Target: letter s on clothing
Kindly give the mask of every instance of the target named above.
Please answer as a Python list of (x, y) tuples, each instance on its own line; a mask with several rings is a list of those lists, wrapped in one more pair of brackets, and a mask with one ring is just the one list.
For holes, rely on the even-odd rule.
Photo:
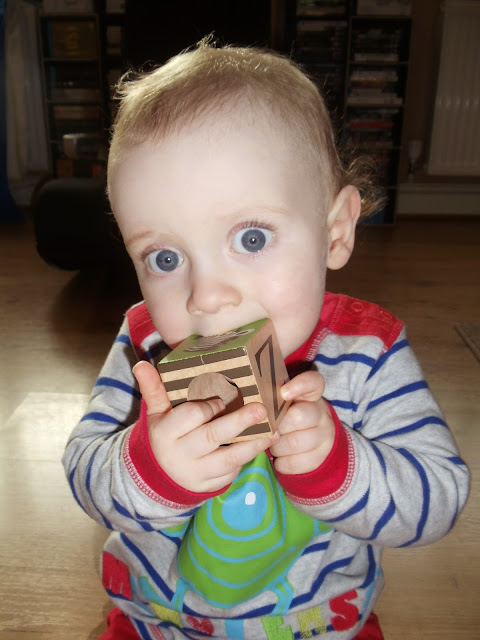
[(355, 605), (348, 601), (357, 598), (357, 593), (354, 589), (329, 601), (330, 607), (333, 613), (340, 614), (331, 618), (332, 627), (337, 631), (343, 631), (352, 628), (358, 620), (359, 614), (359, 610)]

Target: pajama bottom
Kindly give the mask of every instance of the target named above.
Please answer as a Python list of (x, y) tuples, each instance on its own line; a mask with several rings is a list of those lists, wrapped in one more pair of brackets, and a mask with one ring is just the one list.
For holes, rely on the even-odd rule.
[[(97, 640), (141, 640), (127, 616), (119, 608), (115, 608), (107, 615), (107, 631), (100, 636)], [(366, 623), (359, 633), (355, 636), (354, 640), (384, 640), (376, 613), (371, 613)]]

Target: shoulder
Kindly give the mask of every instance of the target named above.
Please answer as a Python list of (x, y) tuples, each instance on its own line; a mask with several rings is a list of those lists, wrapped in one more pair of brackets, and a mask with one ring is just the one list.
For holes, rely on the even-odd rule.
[(369, 336), (379, 338), (383, 343), (385, 348), (389, 349), (397, 339), (404, 326), (403, 322), (397, 318), (393, 314), (376, 304), (339, 294), (326, 293), (322, 313), (323, 326), (328, 332), (343, 336)]

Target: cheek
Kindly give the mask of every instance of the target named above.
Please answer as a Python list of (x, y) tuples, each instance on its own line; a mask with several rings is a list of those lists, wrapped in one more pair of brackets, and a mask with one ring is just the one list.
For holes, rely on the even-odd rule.
[(305, 302), (310, 300), (315, 305), (314, 298), (318, 295), (322, 296), (326, 273), (326, 262), (323, 252), (308, 250), (296, 255), (290, 255), (288, 260), (278, 263), (270, 276), (270, 284), (267, 290), (269, 298), (274, 298), (285, 307), (292, 309), (304, 309)]
[(322, 303), (324, 291), (324, 279), (321, 274), (309, 275), (311, 276), (296, 279), (292, 278), (281, 287), (282, 294), (277, 296), (275, 302), (272, 302), (278, 315), (285, 321), (290, 322), (292, 326), (310, 324), (312, 316), (318, 316)]
[(188, 336), (188, 329), (185, 325), (185, 315), (180, 312), (182, 307), (181, 302), (178, 298), (178, 290), (174, 290), (167, 292), (162, 287), (160, 291), (158, 284), (155, 280), (151, 281), (140, 280), (142, 294), (147, 306), (152, 322), (164, 341), (170, 346), (178, 343)]
[(184, 317), (174, 312), (174, 308), (163, 304), (158, 305), (154, 304), (150, 304), (146, 298), (147, 307), (155, 327), (168, 346), (172, 348), (178, 344), (189, 335), (189, 331), (184, 322)]
[(275, 326), (282, 351), (285, 357), (297, 349), (309, 338), (317, 323), (321, 311), (324, 293), (324, 285), (322, 276), (316, 275), (314, 279), (292, 279), (278, 288), (278, 295), (275, 295), (275, 283), (269, 291), (268, 298), (265, 302), (265, 307)]
[(265, 307), (275, 326), (282, 351), (285, 357), (301, 346), (310, 336), (317, 323), (323, 301), (325, 276), (326, 269), (316, 262), (305, 269), (305, 264), (295, 272), (278, 269), (266, 290)]

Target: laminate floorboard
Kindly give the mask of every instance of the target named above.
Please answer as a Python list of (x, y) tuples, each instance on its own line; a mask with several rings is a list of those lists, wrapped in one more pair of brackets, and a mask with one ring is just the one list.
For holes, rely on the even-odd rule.
[[(71, 496), (60, 462), (66, 437), (82, 414), (99, 370), (118, 329), (124, 310), (140, 296), (130, 272), (116, 267), (78, 272), (61, 271), (44, 263), (36, 253), (32, 224), (27, 222), (0, 226), (0, 327), (2, 338), (0, 377), (0, 640), (93, 640), (101, 633), (109, 603), (99, 580), (98, 561), (106, 532), (83, 513)], [(366, 227), (359, 229), (354, 257), (342, 271), (330, 273), (327, 288), (380, 303), (406, 322), (410, 339), (473, 476), (470, 499), (455, 528), (447, 537), (425, 548), (385, 550), (386, 587), (376, 607), (387, 640), (470, 640), (480, 637), (480, 543), (479, 459), (480, 455), (480, 363), (453, 328), (456, 322), (480, 323), (480, 220), (400, 220), (394, 228)]]

